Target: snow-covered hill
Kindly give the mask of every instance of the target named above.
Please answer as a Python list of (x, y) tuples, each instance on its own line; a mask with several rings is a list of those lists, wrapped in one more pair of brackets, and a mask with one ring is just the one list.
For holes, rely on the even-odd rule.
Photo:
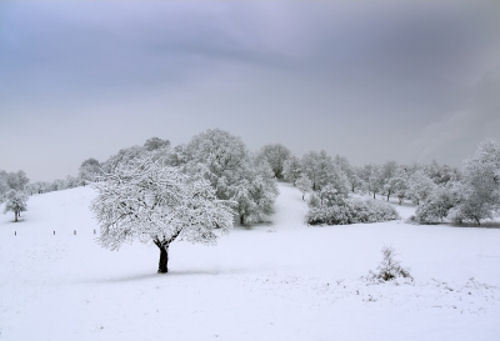
[[(281, 183), (272, 223), (247, 229), (237, 228), (221, 238), (217, 246), (209, 247), (178, 242), (171, 246), (170, 274), (160, 276), (155, 273), (158, 254), (155, 246), (136, 243), (113, 253), (97, 245), (93, 231), (97, 227), (88, 207), (95, 193), (88, 187), (34, 196), (29, 200), (29, 211), (23, 214), (24, 222), (13, 224), (10, 215), (0, 216), (0, 340), (161, 340), (334, 340), (497, 340), (500, 333), (500, 229), (454, 228), (443, 226), (412, 226), (400, 221), (385, 223), (336, 227), (308, 227), (302, 222), (307, 209), (298, 190)], [(415, 279), (413, 284), (394, 284), (374, 285), (361, 278), (380, 263), (382, 246), (395, 247), (403, 266), (409, 267)], [(402, 208), (404, 217), (409, 214), (408, 208)]]

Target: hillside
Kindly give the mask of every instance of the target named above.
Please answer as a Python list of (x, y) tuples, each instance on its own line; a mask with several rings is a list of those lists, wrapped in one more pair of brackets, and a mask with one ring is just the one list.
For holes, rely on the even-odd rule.
[[(176, 241), (171, 247), (169, 274), (159, 275), (155, 273), (158, 255), (156, 247), (138, 243), (125, 246), (117, 252), (108, 251), (97, 244), (93, 232), (97, 227), (88, 207), (95, 193), (87, 187), (33, 196), (21, 223), (14, 224), (10, 215), (0, 215), (0, 339), (11, 340), (156, 340), (170, 338), (177, 340), (389, 340), (497, 340), (500, 333), (500, 229), (456, 228), (444, 226), (413, 226), (401, 221), (336, 227), (308, 227), (302, 222), (307, 209), (298, 190), (285, 184), (279, 184), (280, 193), (270, 223), (249, 229), (237, 228), (222, 237), (216, 246), (202, 246)], [(383, 245), (395, 247), (403, 265), (409, 267), (416, 282), (408, 284), (374, 284), (360, 278), (378, 266)], [(407, 217), (410, 208), (404, 207), (401, 214)]]

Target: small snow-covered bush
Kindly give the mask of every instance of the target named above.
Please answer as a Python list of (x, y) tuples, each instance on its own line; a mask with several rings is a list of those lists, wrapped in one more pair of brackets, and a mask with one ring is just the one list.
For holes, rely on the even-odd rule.
[(402, 267), (398, 261), (393, 257), (396, 255), (395, 250), (389, 247), (385, 247), (382, 249), (383, 257), (382, 261), (377, 268), (376, 272), (370, 271), (369, 278), (376, 281), (381, 282), (385, 282), (397, 279), (398, 278), (404, 278), (413, 281), (413, 279), (409, 272), (409, 270)]
[(312, 206), (306, 217), (307, 223), (311, 225), (319, 225), (323, 224), (330, 225), (342, 225), (360, 223), (368, 223), (395, 220), (399, 219), (399, 215), (392, 205), (385, 202), (370, 199), (365, 200), (353, 198), (347, 199), (339, 199), (334, 202), (330, 202), (327, 204), (323, 204), (316, 206)]

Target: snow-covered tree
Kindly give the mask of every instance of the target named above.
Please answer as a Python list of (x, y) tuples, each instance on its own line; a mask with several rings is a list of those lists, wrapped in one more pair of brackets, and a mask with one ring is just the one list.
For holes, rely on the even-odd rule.
[(334, 159), (334, 163), (338, 165), (342, 171), (346, 176), (351, 188), (351, 192), (355, 192), (361, 185), (362, 183), (357, 173), (355, 168), (350, 164), (347, 158), (337, 155)]
[[(389, 181), (387, 185), (390, 189), (392, 194), (396, 195), (399, 201), (400, 206), (403, 201), (408, 195), (409, 175), (405, 167), (399, 167), (395, 174)], [(388, 189), (385, 190), (388, 191)]]
[(97, 180), (101, 175), (102, 177), (103, 171), (101, 165), (99, 161), (93, 158), (89, 158), (82, 163), (79, 169), (79, 177), (84, 185), (91, 183)]
[(202, 173), (215, 189), (218, 199), (235, 201), (240, 223), (244, 224), (259, 221), (271, 210), (277, 191), (273, 173), (270, 169), (267, 161), (261, 158), (253, 161), (241, 139), (226, 132), (218, 129), (206, 131), (194, 137), (184, 150), (184, 154), (187, 161), (182, 167), (188, 174)]
[(4, 213), (13, 212), (15, 217), (14, 221), (17, 222), (19, 217), (21, 213), (27, 210), (27, 204), (28, 196), (24, 191), (20, 190), (11, 189), (7, 193), (5, 197), (6, 201), (5, 206)]
[(7, 172), (0, 170), (0, 203), (3, 202), (5, 196), (9, 189), (9, 187), (7, 183)]
[(481, 220), (487, 218), (491, 218), (494, 212), (500, 208), (500, 147), (495, 141), (486, 141), (481, 144), (475, 154), (470, 160), (466, 161), (463, 173), (463, 179), (458, 183), (459, 204), (450, 211), (451, 218), (457, 222), (468, 221), (474, 221), (479, 225)]
[(16, 191), (24, 191), (26, 186), (29, 182), (29, 180), (24, 171), (20, 170), (21, 171), (15, 172), (7, 173), (7, 179), (6, 179), (8, 187)]
[(376, 165), (372, 164), (368, 164), (359, 169), (359, 178), (363, 181), (363, 186), (368, 193), (372, 194), (374, 199), (376, 198), (376, 194), (380, 192), (382, 188), (380, 181), (380, 167)]
[(278, 192), (277, 186), (275, 181), (273, 172), (266, 160), (261, 159), (257, 159), (254, 166), (248, 169), (245, 175), (235, 187), (235, 193), (231, 200), (236, 201), (236, 210), (239, 216), (241, 225), (244, 225), (261, 221), (273, 212), (273, 205)]
[(435, 189), (436, 187), (435, 183), (421, 170), (417, 170), (416, 172), (412, 174), (409, 178), (408, 187), (408, 197), (417, 205), (426, 200)]
[(159, 149), (162, 148), (170, 146), (170, 141), (167, 139), (164, 140), (160, 138), (157, 137), (153, 137), (149, 139), (144, 143), (144, 148), (148, 151), (154, 151)]
[(455, 182), (460, 179), (460, 175), (458, 170), (447, 165), (441, 165), (434, 161), (432, 163), (423, 167), (424, 173), (432, 179), (435, 184), (442, 186), (444, 186), (451, 182)]
[(396, 175), (398, 169), (398, 165), (393, 161), (388, 161), (381, 166), (380, 171), (378, 175), (379, 177), (377, 181), (380, 185), (381, 190), (381, 194), (385, 195), (388, 202), (391, 195), (393, 195), (396, 189), (392, 186), (395, 184), (391, 181)]
[(297, 181), (302, 174), (302, 165), (300, 161), (296, 156), (292, 155), (284, 162), (283, 167), (283, 173), (284, 179), (288, 182), (292, 183), (295, 187)]
[(285, 161), (289, 158), (291, 154), (289, 150), (284, 146), (280, 144), (271, 144), (263, 147), (257, 156), (257, 158), (262, 158), (266, 160), (269, 164), (274, 174), (277, 179), (284, 179), (284, 165)]
[(133, 147), (126, 148), (119, 150), (117, 154), (111, 156), (109, 159), (102, 163), (102, 168), (104, 172), (108, 174), (113, 173), (116, 168), (123, 164), (126, 164), (139, 157), (145, 155), (145, 148), (141, 146), (131, 146)]
[(448, 216), (450, 210), (456, 205), (458, 200), (457, 193), (453, 188), (438, 186), (435, 189), (425, 201), (419, 205), (415, 213), (415, 220), (420, 223), (427, 224), (438, 223)]
[(324, 151), (318, 152), (310, 152), (304, 155), (302, 159), (303, 171), (306, 176), (312, 181), (312, 190), (320, 190), (325, 186), (329, 184), (333, 185), (338, 191), (347, 194), (350, 190), (350, 185), (346, 176), (339, 166), (333, 162), (332, 158)]
[(310, 179), (307, 176), (303, 175), (301, 177), (297, 179), (296, 184), (297, 188), (302, 191), (302, 200), (305, 200), (305, 193), (311, 191), (312, 189), (312, 183)]
[(150, 157), (140, 157), (117, 167), (114, 173), (105, 176), (104, 181), (95, 184), (99, 194), (91, 206), (101, 227), (99, 240), (104, 247), (117, 250), (124, 242), (130, 242), (137, 239), (143, 242), (152, 242), (160, 249), (159, 273), (168, 273), (168, 246), (175, 240), (186, 240), (192, 242), (210, 243), (215, 241), (217, 237), (215, 229), (225, 231), (232, 226), (232, 211), (227, 201), (217, 199), (214, 189), (206, 179), (186, 175), (177, 168), (168, 166), (158, 160), (154, 160)]

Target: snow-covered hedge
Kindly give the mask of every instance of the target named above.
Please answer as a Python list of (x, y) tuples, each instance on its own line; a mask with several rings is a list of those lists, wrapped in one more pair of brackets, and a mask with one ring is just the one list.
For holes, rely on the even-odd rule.
[(366, 223), (379, 222), (399, 219), (399, 215), (392, 205), (384, 202), (371, 199), (365, 200), (354, 198), (347, 198), (349, 199), (337, 200), (334, 204), (326, 205), (321, 205), (311, 208), (306, 217), (307, 223), (311, 225), (319, 225), (323, 224), (330, 225), (342, 225), (360, 223)]

